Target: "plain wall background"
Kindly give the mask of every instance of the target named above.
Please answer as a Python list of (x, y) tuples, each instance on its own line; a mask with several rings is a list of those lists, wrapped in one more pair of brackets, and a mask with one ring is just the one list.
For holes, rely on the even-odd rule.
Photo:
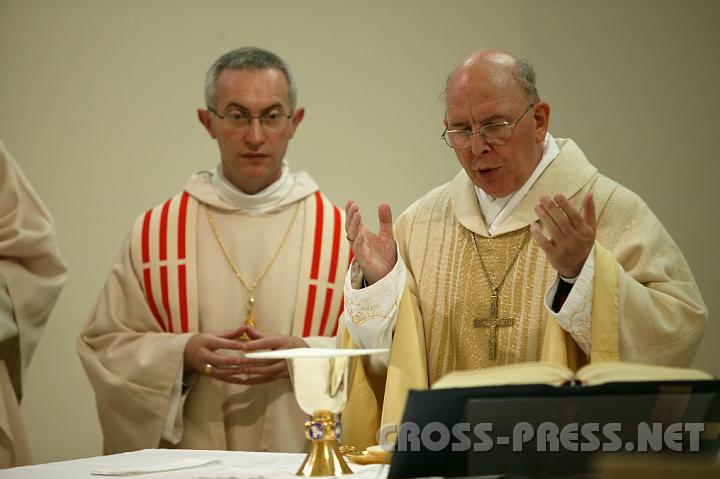
[(26, 383), (23, 411), (36, 463), (100, 454), (101, 436), (92, 392), (75, 352), (75, 338), (83, 326), (134, 218), (176, 192), (195, 170), (214, 168), (219, 158), (216, 147), (196, 120), (195, 109), (202, 106), (202, 85), (206, 70), (221, 53), (240, 46), (257, 45), (277, 52), (292, 65), (299, 83), (299, 103), (308, 110), (287, 155), (292, 169), (310, 171), (325, 192), (339, 205), (349, 198), (359, 201), (367, 218), (374, 218), (378, 201), (389, 201), (396, 215), (430, 188), (450, 180), (461, 166), (440, 139), (443, 108), (439, 96), (448, 72), (473, 50), (489, 46), (505, 48), (531, 60), (537, 70), (540, 95), (551, 104), (551, 132), (558, 137), (573, 137), (599, 170), (637, 192), (650, 205), (685, 253), (712, 315), (695, 366), (719, 374), (716, 346), (720, 329), (713, 313), (718, 310), (718, 182), (720, 1), (696, 1), (429, 1), (214, 1), (0, 0), (0, 135), (53, 214), (71, 274), (36, 353)]

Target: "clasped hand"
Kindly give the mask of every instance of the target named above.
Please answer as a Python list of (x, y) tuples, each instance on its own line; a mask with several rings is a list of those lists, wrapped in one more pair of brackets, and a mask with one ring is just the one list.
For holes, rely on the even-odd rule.
[[(268, 334), (262, 333), (249, 326), (242, 326), (237, 328), (218, 333), (199, 333), (192, 336), (186, 344), (184, 352), (184, 367), (186, 371), (193, 371), (200, 374), (208, 374), (215, 379), (230, 383), (251, 385), (265, 383), (281, 378), (288, 377), (287, 360), (264, 360), (247, 358), (241, 355), (231, 354), (225, 351), (238, 351), (249, 352), (261, 350), (289, 349), (309, 346), (300, 338), (293, 336)], [(247, 341), (237, 340), (244, 332), (251, 338)]]
[(555, 195), (552, 199), (548, 196), (542, 196), (535, 209), (544, 230), (550, 236), (547, 238), (537, 223), (531, 224), (531, 232), (536, 242), (545, 253), (554, 269), (562, 276), (568, 278), (574, 278), (579, 275), (592, 248), (596, 237), (597, 228), (596, 224), (595, 209), (592, 193), (587, 193), (583, 200), (582, 214), (570, 204), (568, 200), (562, 194)]

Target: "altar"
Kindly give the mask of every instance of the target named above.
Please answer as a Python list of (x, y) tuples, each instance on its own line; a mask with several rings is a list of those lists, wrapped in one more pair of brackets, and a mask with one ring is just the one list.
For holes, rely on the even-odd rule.
[[(99, 479), (115, 477), (126, 477), (142, 479), (232, 479), (262, 479), (266, 478), (297, 479), (296, 472), (306, 454), (197, 450), (148, 449), (107, 456), (102, 456), (0, 470), (0, 479)], [(389, 466), (377, 465), (360, 465), (349, 463), (354, 475), (344, 477), (362, 479), (386, 479)]]

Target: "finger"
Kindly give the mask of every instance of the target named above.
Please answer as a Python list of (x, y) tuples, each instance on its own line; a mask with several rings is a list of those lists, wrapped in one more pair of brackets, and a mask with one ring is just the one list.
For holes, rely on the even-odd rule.
[(571, 228), (566, 214), (549, 196), (543, 196), (540, 201), (545, 210), (560, 232), (567, 234)]
[(208, 349), (200, 349), (195, 355), (191, 363), (193, 368), (194, 369), (199, 372), (205, 374), (206, 370), (205, 369), (208, 364), (214, 367), (238, 367), (242, 365), (242, 358), (239, 356), (233, 356), (226, 354), (217, 353)]
[(390, 206), (385, 203), (383, 203), (378, 206), (379, 234), (379, 236), (391, 239), (393, 238), (392, 221), (392, 214)]
[(554, 245), (542, 232), (540, 226), (536, 223), (530, 224), (530, 230), (532, 235), (534, 239), (540, 247), (544, 251), (549, 255), (555, 249)]
[(245, 374), (229, 378), (225, 381), (236, 384), (249, 385), (255, 385), (270, 382), (281, 378), (288, 377), (287, 367), (283, 365), (284, 366), (274, 366), (270, 369), (264, 370), (264, 374), (250, 375)]
[(273, 364), (277, 362), (284, 362), (284, 359), (257, 359), (244, 357), (242, 360), (242, 368), (249, 367), (254, 367), (267, 366)]
[(260, 332), (256, 329), (248, 326), (245, 331), (252, 341), (253, 340), (260, 339), (266, 337), (267, 335)]
[(351, 200), (349, 200), (346, 205), (345, 212), (346, 212), (345, 227), (346, 231), (348, 231), (350, 227), (350, 224), (355, 212), (359, 210), (357, 205)]
[(286, 337), (263, 337), (263, 338), (255, 340), (248, 342), (243, 345), (243, 349), (246, 351), (254, 351), (264, 349), (286, 349), (290, 345)]
[(242, 374), (242, 369), (237, 367), (214, 367), (211, 371), (210, 376), (218, 380), (230, 382), (235, 382), (230, 380), (237, 377)]
[(558, 206), (565, 214), (572, 228), (576, 229), (583, 226), (583, 220), (580, 214), (577, 209), (572, 206), (568, 200), (564, 195), (559, 194), (554, 197), (555, 202)]
[(362, 218), (359, 210), (353, 212), (353, 214), (348, 224), (346, 231), (347, 238), (350, 240), (356, 240), (359, 234), (359, 232), (362, 226)]
[(589, 225), (595, 232), (596, 228), (596, 213), (593, 195), (590, 191), (586, 195), (583, 201), (583, 215), (585, 223)]
[(224, 331), (215, 335), (217, 337), (227, 339), (231, 339), (229, 340), (235, 339), (242, 335), (248, 327), (244, 325), (239, 327)]
[[(203, 340), (202, 345), (209, 350), (214, 351), (219, 349), (234, 350), (242, 350), (242, 345), (235, 339), (228, 339), (211, 335), (207, 335)], [(234, 336), (236, 337), (243, 333), (242, 332), (238, 334)]]
[[(196, 356), (195, 360), (192, 364), (192, 369), (202, 375), (207, 375), (217, 378), (219, 374), (214, 374), (215, 371), (222, 371), (233, 370), (235, 375), (241, 372), (242, 363), (236, 361), (242, 358), (219, 355), (208, 352), (205, 349), (205, 352)], [(211, 366), (208, 374), (208, 370), (207, 366)]]
[(204, 369), (205, 364), (210, 364), (214, 367), (237, 367), (242, 366), (244, 362), (242, 357), (219, 353), (205, 350), (208, 351), (199, 355), (199, 359), (201, 359), (201, 365)]
[(247, 367), (242, 368), (242, 374), (245, 374), (259, 376), (272, 376), (276, 377), (283, 373), (287, 370), (287, 366), (285, 360), (282, 360), (270, 365), (263, 366), (259, 366)]
[(550, 214), (544, 206), (540, 204), (535, 207), (535, 210), (541, 222), (543, 227), (549, 236), (551, 241), (562, 238), (562, 233)]

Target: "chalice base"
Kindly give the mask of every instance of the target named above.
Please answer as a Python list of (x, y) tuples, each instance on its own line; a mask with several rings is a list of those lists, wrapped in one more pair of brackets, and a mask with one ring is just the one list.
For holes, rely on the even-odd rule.
[(335, 476), (343, 474), (352, 474), (352, 471), (338, 451), (336, 441), (313, 441), (312, 447), (296, 474), (298, 476), (308, 477), (327, 476)]
[[(336, 423), (332, 415), (324, 411), (322, 412), (316, 412), (313, 417), (313, 421), (309, 421), (306, 425), (307, 429), (306, 436), (311, 442), (311, 446), (310, 450), (296, 474), (298, 476), (308, 477), (329, 476), (334, 476), (353, 473), (340, 453), (335, 435)], [(315, 438), (311, 436), (311, 425), (317, 425), (324, 431), (320, 438)]]

